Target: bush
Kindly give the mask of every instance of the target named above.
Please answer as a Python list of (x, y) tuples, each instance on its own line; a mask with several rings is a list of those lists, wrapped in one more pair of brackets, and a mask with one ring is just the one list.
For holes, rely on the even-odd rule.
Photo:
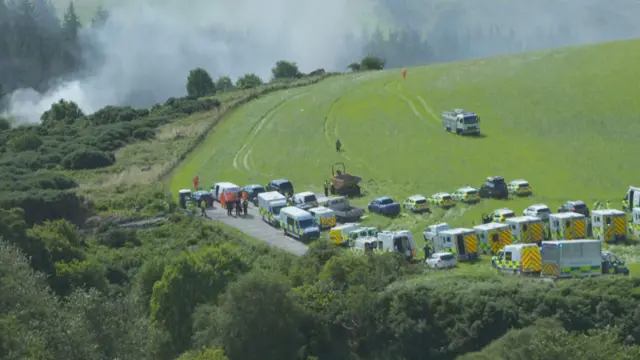
[(131, 107), (124, 107), (106, 106), (89, 117), (89, 121), (94, 125), (99, 125), (130, 121), (149, 115), (149, 111), (146, 109), (135, 109)]
[(11, 128), (11, 123), (8, 119), (1, 117), (0, 118), (0, 131), (2, 131), (7, 130)]
[(14, 152), (19, 152), (31, 150), (37, 150), (43, 143), (39, 136), (32, 134), (26, 134), (15, 138), (10, 142), (10, 146)]
[(135, 246), (139, 246), (140, 242), (137, 237), (136, 230), (121, 228), (118, 225), (112, 222), (108, 222), (100, 226), (96, 231), (96, 240), (99, 244), (113, 248), (121, 248), (128, 244)]
[(274, 79), (280, 79), (295, 78), (300, 77), (300, 73), (297, 64), (294, 62), (290, 62), (282, 60), (276, 62), (276, 66), (272, 69), (272, 74)]
[(361, 70), (361, 66), (360, 63), (354, 62), (347, 66), (348, 69), (353, 72), (356, 72)]
[(215, 85), (211, 77), (207, 71), (201, 68), (198, 68), (191, 70), (188, 76), (186, 88), (189, 96), (197, 97), (201, 97), (210, 95), (214, 95), (216, 91)]
[(113, 154), (104, 152), (97, 149), (86, 148), (86, 149), (76, 151), (67, 155), (62, 161), (62, 165), (65, 169), (72, 170), (86, 170), (99, 168), (109, 166), (115, 163), (115, 157)]
[(251, 73), (250, 74), (246, 74), (238, 79), (236, 83), (236, 87), (240, 89), (248, 89), (257, 87), (263, 84), (263, 82), (257, 74)]
[(219, 91), (225, 92), (235, 90), (235, 87), (230, 77), (226, 76), (221, 76), (216, 82), (216, 89)]
[(62, 98), (58, 103), (54, 103), (49, 110), (45, 111), (41, 117), (42, 124), (46, 126), (50, 126), (55, 125), (61, 123), (69, 124), (74, 122), (78, 119), (84, 116), (84, 114), (77, 104), (71, 101), (66, 101)]
[(374, 56), (370, 55), (362, 59), (360, 65), (360, 69), (365, 71), (368, 70), (381, 70), (384, 68), (385, 64), (385, 60), (381, 58)]

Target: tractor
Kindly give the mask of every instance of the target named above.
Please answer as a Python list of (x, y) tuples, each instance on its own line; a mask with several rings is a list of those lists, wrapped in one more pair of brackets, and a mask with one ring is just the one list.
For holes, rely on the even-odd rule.
[(357, 176), (347, 173), (344, 163), (335, 163), (332, 167), (332, 175), (333, 177), (331, 182), (330, 189), (331, 194), (335, 195), (346, 196), (361, 196), (361, 189), (358, 184), (361, 180), (361, 178)]

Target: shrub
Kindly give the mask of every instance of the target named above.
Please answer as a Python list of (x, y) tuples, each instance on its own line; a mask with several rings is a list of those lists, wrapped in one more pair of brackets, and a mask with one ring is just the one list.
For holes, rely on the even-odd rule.
[(261, 78), (257, 75), (253, 73), (249, 73), (251, 74), (246, 74), (238, 79), (236, 83), (236, 87), (242, 89), (247, 89), (254, 88), (263, 84), (263, 82)]
[(192, 70), (191, 70), (188, 76), (186, 88), (189, 96), (200, 97), (210, 95), (214, 95), (216, 91), (215, 85), (211, 77), (207, 71), (201, 68), (197, 68)]
[(216, 87), (217, 91), (221, 91), (224, 92), (235, 90), (235, 87), (230, 77), (226, 76), (221, 76), (216, 82)]
[(71, 170), (94, 169), (109, 166), (115, 163), (115, 157), (113, 154), (104, 152), (97, 149), (86, 148), (86, 149), (76, 151), (67, 155), (62, 161), (62, 166), (66, 169)]
[(121, 228), (118, 225), (112, 222), (108, 222), (100, 226), (96, 231), (96, 240), (99, 244), (113, 248), (120, 248), (128, 244), (139, 246), (140, 242), (136, 234), (136, 230)]
[(354, 62), (347, 66), (348, 69), (353, 72), (356, 72), (361, 70), (361, 66), (360, 63)]
[(11, 124), (9, 120), (5, 118), (1, 117), (0, 118), (0, 131), (7, 130), (11, 128)]
[(54, 125), (60, 123), (65, 123), (67, 124), (72, 123), (79, 118), (83, 117), (84, 114), (77, 104), (71, 101), (66, 102), (63, 98), (58, 102), (53, 104), (50, 109), (46, 111), (42, 114), (41, 119), (43, 125), (48, 126)]
[(290, 62), (282, 60), (276, 62), (275, 68), (272, 68), (272, 74), (274, 79), (296, 78), (300, 76), (300, 73), (297, 64), (294, 62)]
[(11, 140), (10, 145), (13, 151), (18, 152), (26, 151), (31, 150), (37, 150), (43, 143), (39, 136), (35, 134), (26, 134), (15, 138)]
[(360, 69), (363, 70), (381, 70), (384, 68), (385, 64), (385, 60), (381, 58), (374, 56), (369, 55), (362, 59), (360, 65)]

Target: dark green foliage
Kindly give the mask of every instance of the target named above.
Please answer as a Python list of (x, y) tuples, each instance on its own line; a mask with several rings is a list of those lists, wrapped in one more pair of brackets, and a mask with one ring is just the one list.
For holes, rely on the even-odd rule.
[(138, 238), (135, 230), (131, 229), (120, 228), (118, 225), (112, 222), (107, 222), (98, 228), (95, 234), (96, 240), (99, 244), (113, 248), (120, 248), (126, 246), (138, 246), (141, 244)]
[(97, 149), (86, 148), (84, 149), (77, 150), (69, 154), (62, 159), (61, 164), (65, 169), (71, 170), (94, 169), (109, 166), (115, 163), (115, 156), (110, 153), (106, 153)]
[(360, 71), (361, 70), (361, 66), (360, 63), (355, 62), (357, 63), (352, 63), (346, 67), (351, 71), (354, 72)]
[(239, 78), (238, 79), (236, 83), (236, 87), (240, 89), (248, 89), (257, 87), (263, 84), (263, 82), (257, 74), (251, 73), (243, 76)]
[(301, 76), (301, 74), (296, 63), (292, 62), (281, 60), (275, 63), (277, 64), (272, 69), (272, 75), (274, 79), (278, 79), (297, 78)]
[(235, 90), (235, 87), (230, 77), (226, 76), (222, 76), (216, 80), (216, 87), (217, 91), (226, 92), (230, 91)]
[(55, 126), (61, 124), (71, 124), (84, 115), (84, 114), (77, 104), (71, 101), (66, 101), (62, 99), (57, 103), (53, 104), (50, 109), (44, 112), (41, 117), (42, 124), (45, 126)]
[(369, 55), (362, 59), (361, 61), (359, 70), (380, 70), (384, 69), (385, 64), (385, 60), (381, 58), (374, 56)]
[(149, 115), (149, 110), (145, 109), (136, 109), (129, 107), (120, 107), (108, 106), (101, 109), (90, 116), (88, 121), (93, 125), (101, 125), (132, 121)]
[(13, 152), (18, 152), (28, 151), (30, 150), (34, 151), (38, 149), (43, 143), (39, 136), (35, 134), (24, 134), (26, 135), (19, 136), (13, 139), (9, 142), (9, 146)]
[[(2, 117), (0, 117), (0, 131), (8, 130), (11, 126), (11, 124), (9, 120)], [(0, 93), (0, 100), (2, 96)]]
[(207, 71), (201, 68), (197, 68), (192, 70), (191, 70), (187, 78), (187, 82), (186, 86), (188, 95), (194, 97), (199, 97), (215, 95), (216, 89), (215, 84)]

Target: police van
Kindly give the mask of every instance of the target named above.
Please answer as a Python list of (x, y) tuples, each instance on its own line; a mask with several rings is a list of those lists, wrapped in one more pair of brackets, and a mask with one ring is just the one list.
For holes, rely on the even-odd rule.
[(279, 214), (280, 226), (284, 231), (285, 235), (289, 235), (302, 241), (306, 241), (318, 239), (320, 236), (320, 230), (313, 215), (308, 212), (297, 207), (289, 206), (280, 210)]
[(280, 225), (279, 216), (281, 210), (287, 206), (286, 201), (286, 197), (280, 193), (276, 191), (269, 192), (264, 192), (257, 195), (259, 212), (261, 216), (263, 221), (277, 228)]

